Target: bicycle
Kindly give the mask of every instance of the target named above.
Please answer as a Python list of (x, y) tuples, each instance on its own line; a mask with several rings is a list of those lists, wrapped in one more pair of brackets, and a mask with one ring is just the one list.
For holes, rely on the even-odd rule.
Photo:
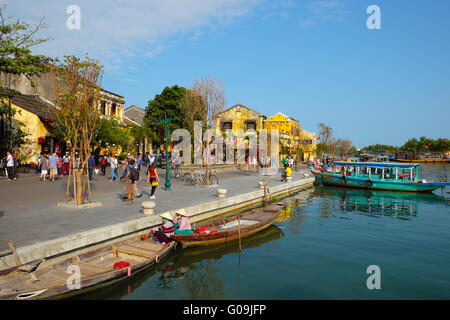
[(181, 176), (182, 171), (181, 168), (181, 164), (173, 164), (173, 166), (171, 168), (171, 177), (174, 178), (180, 178)]
[[(214, 169), (210, 169), (209, 172), (209, 185), (218, 185), (219, 182), (217, 176), (215, 175), (215, 171)], [(205, 177), (205, 185), (206, 183), (206, 175)]]

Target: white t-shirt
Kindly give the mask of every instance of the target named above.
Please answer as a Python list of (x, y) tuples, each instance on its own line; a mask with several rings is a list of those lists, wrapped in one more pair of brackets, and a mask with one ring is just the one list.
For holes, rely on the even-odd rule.
[(110, 158), (111, 169), (112, 168), (117, 168), (118, 166), (118, 162), (116, 158)]
[(10, 153), (7, 157), (7, 167), (13, 167), (14, 165), (14, 160), (11, 154)]

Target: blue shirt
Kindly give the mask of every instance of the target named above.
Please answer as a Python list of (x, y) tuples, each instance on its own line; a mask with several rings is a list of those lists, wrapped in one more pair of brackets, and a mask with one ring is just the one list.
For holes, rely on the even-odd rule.
[(95, 166), (95, 159), (92, 155), (88, 160), (88, 167), (91, 167)]
[(53, 156), (49, 156), (49, 167), (52, 168), (57, 168), (58, 158), (59, 157), (55, 156), (51, 155)]

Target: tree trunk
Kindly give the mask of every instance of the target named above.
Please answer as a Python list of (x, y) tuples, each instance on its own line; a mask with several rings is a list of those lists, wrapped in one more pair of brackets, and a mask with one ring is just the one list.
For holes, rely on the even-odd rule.
[[(66, 194), (66, 204), (68, 203), (69, 193), (70, 179), (72, 174), (73, 168), (72, 166), (72, 162), (71, 165), (69, 168), (69, 174), (67, 183)], [(71, 167), (72, 167), (71, 169), (70, 167)]]
[(76, 194), (74, 191), (74, 193), (76, 200), (76, 205), (82, 204), (82, 197), (81, 178), (81, 170), (78, 168), (77, 167), (74, 171), (74, 185), (76, 185)]

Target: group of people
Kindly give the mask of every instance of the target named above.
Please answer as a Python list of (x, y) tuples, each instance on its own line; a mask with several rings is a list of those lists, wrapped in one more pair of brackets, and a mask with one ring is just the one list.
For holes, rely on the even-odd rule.
[(64, 158), (60, 156), (55, 152), (48, 156), (45, 154), (39, 155), (38, 162), (35, 170), (40, 171), (40, 180), (45, 181), (48, 174), (49, 177), (49, 181), (54, 182), (56, 176), (60, 175), (64, 175), (66, 170), (69, 175), (70, 165), (70, 157), (67, 152)]
[(147, 183), (151, 183), (151, 188), (150, 199), (155, 199), (155, 192), (160, 180), (156, 168), (156, 161), (150, 161), (148, 157), (141, 157), (135, 158), (134, 155), (130, 155), (124, 160), (123, 167), (123, 174), (121, 178), (125, 183), (125, 193), (127, 196), (127, 200), (126, 204), (132, 204), (133, 202), (134, 196), (139, 197), (143, 196), (141, 195), (138, 190), (137, 184), (140, 179), (140, 174), (142, 166), (147, 166)]

